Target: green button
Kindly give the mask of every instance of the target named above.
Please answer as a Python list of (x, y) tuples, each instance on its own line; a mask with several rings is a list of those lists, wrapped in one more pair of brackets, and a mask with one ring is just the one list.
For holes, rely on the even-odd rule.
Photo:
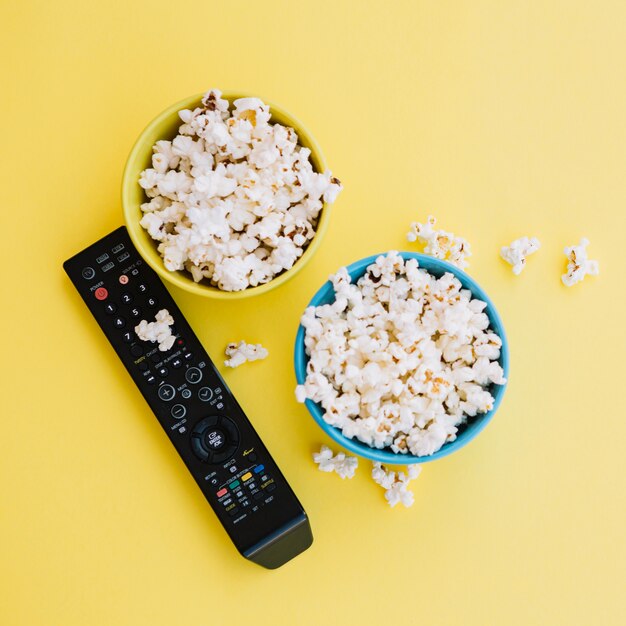
[(240, 485), (240, 482), (237, 480), (236, 480), (229, 484), (229, 488), (231, 489), (235, 489), (236, 487)]

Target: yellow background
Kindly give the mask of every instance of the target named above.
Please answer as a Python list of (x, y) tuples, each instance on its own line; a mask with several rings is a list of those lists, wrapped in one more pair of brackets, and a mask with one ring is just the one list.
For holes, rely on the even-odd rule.
[[(2, 435), (0, 439), (0, 624), (11, 626), (254, 624), (618, 625), (626, 623), (624, 337), (624, 262), (626, 142), (626, 3), (581, 1), (297, 2), (108, 1), (12, 2), (0, 3), (0, 97), (2, 208)], [(125, 156), (144, 125), (170, 103), (213, 86), (259, 94), (295, 113), (316, 136), (334, 173), (345, 183), (320, 252), (296, 278), (269, 295), (229, 304), (171, 291), (216, 362), (229, 340), (261, 341), (271, 350), (269, 359), (224, 374), (309, 512), (315, 536), (314, 547), (281, 569), (270, 573), (239, 557), (138, 392), (62, 271), (62, 261), (122, 223), (119, 188)], [(316, 471), (310, 453), (327, 440), (293, 396), (292, 345), (300, 312), (328, 274), (342, 264), (388, 248), (418, 249), (404, 240), (409, 223), (433, 212), (443, 227), (467, 238), (474, 248), (470, 272), (492, 296), (504, 319), (512, 354), (511, 382), (501, 409), (485, 432), (461, 452), (423, 468), (412, 509), (388, 508), (364, 461), (352, 482)], [(591, 256), (601, 262), (601, 275), (568, 290), (559, 283), (565, 264), (562, 248), (588, 236)], [(522, 235), (538, 235), (543, 245), (519, 278), (498, 257), (499, 247)]]

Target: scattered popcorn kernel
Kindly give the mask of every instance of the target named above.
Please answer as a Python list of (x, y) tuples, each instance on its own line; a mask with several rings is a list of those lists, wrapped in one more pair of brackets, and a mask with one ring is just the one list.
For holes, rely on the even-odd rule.
[(270, 107), (257, 98), (240, 98), (231, 106), (216, 88), (206, 93), (199, 108), (178, 112), (182, 122), (173, 141), (158, 140), (153, 148), (152, 166), (142, 172), (138, 181), (148, 200), (140, 206), (143, 214), (140, 224), (157, 243), (166, 268), (171, 271), (187, 270), (196, 282), (205, 281), (221, 290), (238, 291), (266, 283), (295, 264), (315, 235), (318, 217), (324, 203), (332, 204), (343, 187), (330, 171), (314, 172), (310, 157), (310, 150), (298, 145), (298, 136), (294, 129), (270, 122)]
[(540, 248), (540, 241), (536, 238), (521, 237), (512, 242), (509, 246), (505, 246), (501, 248), (500, 257), (513, 266), (513, 273), (518, 276), (525, 267), (526, 261), (526, 257), (535, 252)]
[(424, 253), (439, 259), (447, 261), (456, 266), (462, 269), (468, 266), (467, 258), (471, 255), (470, 245), (467, 241), (448, 232), (435, 229), (436, 219), (432, 216), (428, 216), (427, 221), (423, 224), (416, 222), (411, 223), (410, 230), (407, 235), (407, 240), (410, 242), (418, 241), (425, 244)]
[(404, 260), (396, 251), (376, 258), (356, 283), (352, 283), (345, 267), (330, 277), (335, 293), (334, 303), (306, 309), (300, 321), (305, 330), (304, 343), (308, 360), (306, 378), (296, 389), (296, 399), (301, 402), (309, 399), (322, 406), (324, 420), (350, 438), (354, 438), (374, 448), (387, 448), (398, 454), (431, 455), (447, 443), (455, 440), (459, 429), (472, 417), (493, 409), (492, 386), (506, 384), (506, 379), (499, 363), (502, 341), (489, 327), (489, 319), (484, 311), (486, 303), (474, 298), (450, 272), (438, 278), (420, 268), (416, 259)]
[(248, 344), (244, 341), (240, 341), (239, 343), (229, 343), (225, 349), (225, 353), (228, 359), (224, 361), (225, 366), (235, 368), (246, 362), (265, 359), (268, 355), (268, 350), (264, 348), (261, 344)]
[(414, 502), (414, 493), (408, 490), (408, 483), (418, 477), (421, 472), (421, 466), (415, 464), (408, 466), (406, 474), (402, 472), (396, 472), (388, 469), (380, 463), (373, 463), (372, 473), (372, 477), (374, 481), (385, 489), (385, 497), (391, 507), (401, 502), (406, 507), (412, 506)]
[(173, 318), (169, 313), (167, 309), (162, 309), (156, 314), (154, 323), (143, 319), (134, 329), (136, 334), (140, 340), (145, 341), (157, 342), (160, 351), (167, 351), (173, 346), (175, 338), (170, 329), (174, 322)]
[(353, 478), (358, 465), (358, 459), (352, 456), (348, 456), (343, 452), (339, 452), (335, 456), (329, 447), (322, 445), (319, 453), (313, 453), (313, 460), (318, 466), (318, 470), (326, 472), (336, 472), (342, 479), (349, 478)]
[(588, 260), (586, 248), (590, 242), (586, 238), (582, 238), (578, 246), (565, 247), (564, 252), (568, 259), (567, 272), (562, 275), (562, 282), (569, 287), (583, 280), (586, 275), (599, 275), (599, 264), (597, 260)]

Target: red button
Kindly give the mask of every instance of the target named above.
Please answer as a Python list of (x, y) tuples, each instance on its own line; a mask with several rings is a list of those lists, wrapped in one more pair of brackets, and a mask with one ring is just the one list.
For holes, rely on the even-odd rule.
[(108, 297), (108, 292), (103, 286), (95, 290), (95, 298), (101, 301), (104, 300)]
[(221, 497), (227, 493), (227, 489), (226, 488), (222, 488), (221, 490), (216, 493), (216, 494), (218, 498)]
[(128, 283), (129, 281), (128, 277), (124, 274), (119, 277), (119, 282), (124, 285)]

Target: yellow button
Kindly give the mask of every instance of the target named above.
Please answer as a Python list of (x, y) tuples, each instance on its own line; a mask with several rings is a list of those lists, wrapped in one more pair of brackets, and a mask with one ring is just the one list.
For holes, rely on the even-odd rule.
[(249, 472), (242, 476), (242, 481), (246, 481), (252, 477), (252, 474)]

